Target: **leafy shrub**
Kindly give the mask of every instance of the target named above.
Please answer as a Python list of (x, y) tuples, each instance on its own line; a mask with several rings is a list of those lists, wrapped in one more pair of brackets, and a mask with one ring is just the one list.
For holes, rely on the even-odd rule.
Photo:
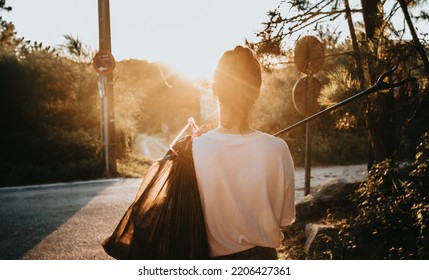
[(7, 54), (0, 55), (0, 81), (2, 85), (0, 109), (0, 126), (4, 131), (0, 140), (1, 149), (0, 154), (0, 185), (12, 185), (95, 178), (103, 174), (99, 136), (99, 119), (97, 87), (95, 76), (90, 65), (76, 63), (43, 51), (36, 51), (28, 54), (20, 59), (13, 55)]
[[(396, 166), (389, 159), (374, 166), (369, 174), (367, 182), (363, 183), (356, 193), (351, 197), (352, 207), (348, 205), (350, 217), (340, 232), (340, 238), (344, 247), (342, 258), (351, 259), (429, 259), (429, 242), (427, 238), (429, 234), (429, 206), (428, 202), (429, 194), (429, 133), (425, 133), (417, 149), (415, 160), (409, 169)], [(333, 211), (341, 211), (341, 206)], [(335, 212), (332, 217), (336, 216)]]

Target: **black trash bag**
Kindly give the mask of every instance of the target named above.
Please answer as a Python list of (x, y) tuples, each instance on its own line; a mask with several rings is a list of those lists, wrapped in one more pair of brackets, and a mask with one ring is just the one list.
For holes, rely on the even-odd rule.
[(186, 136), (177, 142), (162, 160), (153, 163), (146, 175), (139, 189), (135, 200), (129, 207), (112, 235), (102, 243), (106, 253), (117, 259), (209, 259), (209, 249), (204, 219), (195, 172), (192, 154), (192, 136)]

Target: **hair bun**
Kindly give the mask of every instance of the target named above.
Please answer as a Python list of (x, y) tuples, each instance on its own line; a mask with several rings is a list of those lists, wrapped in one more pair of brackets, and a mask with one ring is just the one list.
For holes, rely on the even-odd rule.
[(250, 60), (254, 58), (255, 57), (253, 52), (251, 49), (242, 47), (243, 46), (237, 45), (234, 50), (234, 54), (235, 54), (237, 58), (246, 60)]

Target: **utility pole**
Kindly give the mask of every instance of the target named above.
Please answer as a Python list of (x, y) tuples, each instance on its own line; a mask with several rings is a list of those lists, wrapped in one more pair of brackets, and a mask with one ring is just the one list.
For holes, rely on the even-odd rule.
[[(115, 121), (114, 110), (113, 85), (113, 76), (114, 60), (111, 54), (111, 44), (110, 21), (110, 5), (109, 0), (98, 0), (99, 35), (99, 53), (102, 54), (98, 60), (100, 63), (105, 65), (106, 70), (99, 68), (99, 83), (101, 87), (103, 105), (101, 107), (103, 118), (102, 117), (104, 131), (102, 139), (103, 141), (105, 153), (106, 171), (109, 174), (113, 174), (117, 172), (116, 157)], [(105, 71), (105, 73), (100, 73), (100, 71)]]

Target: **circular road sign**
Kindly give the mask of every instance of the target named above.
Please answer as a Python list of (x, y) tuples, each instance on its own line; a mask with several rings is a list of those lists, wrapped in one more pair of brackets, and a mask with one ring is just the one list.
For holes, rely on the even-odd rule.
[(317, 79), (312, 76), (306, 76), (299, 79), (295, 84), (293, 90), (293, 101), (294, 105), (298, 112), (305, 116), (309, 116), (318, 112), (320, 107), (317, 101), (319, 95), (321, 90), (321, 83)]
[(94, 56), (93, 60), (93, 64), (95, 71), (99, 74), (103, 76), (107, 76), (111, 74), (113, 71), (115, 67), (116, 63), (114, 58), (110, 52), (106, 50), (107, 51), (100, 51)]
[(324, 50), (323, 45), (316, 37), (312, 36), (305, 36), (298, 40), (296, 44), (294, 52), (295, 62), (297, 67), (302, 73), (309, 74), (314, 74), (321, 70), (323, 66), (324, 62)]

